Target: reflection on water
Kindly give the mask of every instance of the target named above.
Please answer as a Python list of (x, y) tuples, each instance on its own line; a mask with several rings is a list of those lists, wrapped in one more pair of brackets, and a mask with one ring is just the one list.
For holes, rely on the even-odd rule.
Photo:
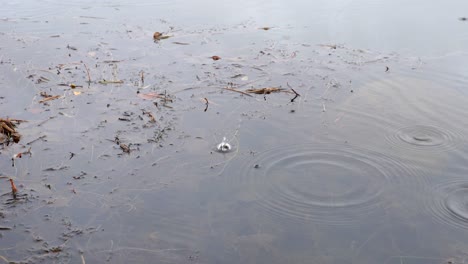
[[(467, 148), (468, 78), (466, 23), (458, 19), (467, 8), (467, 2), (379, 1), (211, 1), (9, 1), (4, 2), (0, 15), (0, 116), (29, 120), (16, 128), (24, 136), (18, 145), (0, 146), (0, 230), (0, 259), (24, 263), (289, 263), (466, 263), (468, 259), (468, 183)], [(283, 92), (267, 94), (246, 94), (248, 88), (283, 88)], [(13, 200), (8, 190), (10, 177), (16, 181), (21, 199)], [(12, 168), (11, 157), (31, 147), (32, 157), (17, 158)], [(154, 31), (162, 32), (170, 38), (153, 41)], [(55, 100), (39, 103), (47, 95), (58, 96)], [(212, 55), (222, 58), (213, 62)]]

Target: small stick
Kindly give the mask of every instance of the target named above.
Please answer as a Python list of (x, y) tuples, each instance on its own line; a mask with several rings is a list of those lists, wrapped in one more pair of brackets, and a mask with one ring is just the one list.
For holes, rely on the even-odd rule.
[(11, 184), (12, 194), (14, 199), (16, 199), (18, 190), (17, 189), (14, 183), (13, 179), (10, 178), (9, 180)]
[(41, 122), (37, 125), (38, 127), (43, 125), (44, 124), (48, 121), (55, 118), (57, 116), (52, 116), (47, 119)]
[(204, 110), (205, 113), (208, 109), (209, 102), (207, 98), (204, 98), (204, 99), (206, 102), (206, 106)]
[(31, 146), (27, 151), (18, 153), (14, 155), (13, 154), (12, 161), (12, 167), (16, 166), (15, 165), (14, 160), (17, 158), (22, 158), (22, 155), (26, 155), (29, 154), (31, 158), (32, 154), (31, 149)]
[(39, 140), (43, 140), (45, 137), (46, 139), (46, 135), (42, 135), (44, 136), (41, 136), (27, 143), (26, 144), (26, 145), (30, 145), (35, 142)]
[(87, 72), (88, 80), (88, 84), (90, 84), (91, 83), (91, 79), (89, 70), (86, 64), (84, 62), (83, 64)]
[(223, 89), (235, 92), (240, 93), (244, 95), (251, 96), (249, 97), (253, 97), (252, 95), (242, 91), (237, 90), (232, 88), (226, 88), (228, 87), (224, 88)]
[(322, 107), (322, 112), (326, 112), (326, 109), (325, 104), (326, 103), (322, 102), (322, 105), (323, 109)]
[(295, 97), (291, 99), (291, 102), (295, 102), (293, 101), (299, 96), (301, 95), (299, 94), (292, 88), (290, 89), (295, 93)]
[(54, 96), (48, 97), (39, 101), (39, 103), (43, 103), (48, 101), (57, 99), (61, 97), (60, 95), (58, 95)]
[(165, 89), (164, 94), (164, 99), (163, 97), (164, 103), (167, 103), (167, 92)]
[(21, 154), (25, 155), (29, 154), (30, 158), (32, 156), (31, 147), (28, 147), (30, 148), (26, 151), (21, 153)]
[(141, 71), (140, 76), (141, 74), (141, 82), (143, 86), (144, 84), (144, 71)]
[(124, 82), (121, 80), (109, 80), (111, 81), (104, 80), (100, 80), (99, 83), (102, 84), (121, 84)]

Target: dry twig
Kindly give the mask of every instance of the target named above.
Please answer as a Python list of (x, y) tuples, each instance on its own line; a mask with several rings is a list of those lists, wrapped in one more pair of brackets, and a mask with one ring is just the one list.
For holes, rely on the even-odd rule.
[(43, 103), (49, 101), (57, 99), (61, 97), (60, 95), (55, 95), (57, 96), (50, 96), (43, 99), (39, 101), (39, 103)]
[(260, 94), (268, 94), (276, 92), (280, 92), (284, 90), (285, 89), (273, 87), (267, 87), (265, 88), (252, 89), (248, 89), (245, 91), (249, 93)]
[(295, 96), (295, 97), (291, 99), (291, 102), (294, 102), (295, 99), (300, 96), (300, 94), (296, 92), (293, 88), (289, 88), (294, 92)]
[(88, 78), (88, 84), (90, 84), (91, 83), (91, 79), (89, 70), (86, 64), (83, 63), (84, 66), (86, 70)]
[(204, 110), (205, 113), (208, 109), (209, 102), (207, 98), (204, 98), (204, 99), (206, 102), (206, 106)]
[(252, 95), (242, 91), (231, 88), (225, 87), (227, 88), (223, 88), (223, 89), (235, 92), (240, 93), (244, 95), (246, 95), (252, 97), (253, 97)]

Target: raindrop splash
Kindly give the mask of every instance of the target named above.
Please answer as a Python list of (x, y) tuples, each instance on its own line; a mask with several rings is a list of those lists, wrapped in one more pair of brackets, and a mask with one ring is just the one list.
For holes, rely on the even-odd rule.
[(226, 142), (226, 137), (223, 137), (223, 139), (221, 143), (217, 145), (217, 150), (220, 152), (229, 152), (232, 148), (230, 144)]

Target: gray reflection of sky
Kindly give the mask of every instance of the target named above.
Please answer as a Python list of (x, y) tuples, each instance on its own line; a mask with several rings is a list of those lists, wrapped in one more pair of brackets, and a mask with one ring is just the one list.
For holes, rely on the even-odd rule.
[(204, 27), (211, 26), (231, 26), (244, 23), (248, 27), (273, 26), (284, 30), (284, 36), (296, 41), (346, 43), (357, 47), (383, 51), (394, 51), (420, 55), (433, 55), (468, 49), (468, 23), (457, 20), (466, 14), (462, 10), (468, 10), (468, 2), (463, 0), (441, 1), (425, 1), (421, 0), (407, 1), (402, 0), (390, 1), (359, 0), (355, 1), (345, 0), (318, 0), (314, 1), (302, 0), (249, 1), (245, 0), (231, 1), (224, 0), (182, 1), (150, 1), (146, 0), (131, 2), (124, 0), (110, 2), (106, 1), (66, 1), (48, 0), (43, 2), (31, 1), (9, 1), (0, 13), (0, 18), (19, 18), (23, 17), (49, 19), (53, 17), (68, 16), (84, 12), (90, 15), (98, 15), (107, 17), (118, 23), (130, 22), (141, 23), (163, 19), (176, 26)]

